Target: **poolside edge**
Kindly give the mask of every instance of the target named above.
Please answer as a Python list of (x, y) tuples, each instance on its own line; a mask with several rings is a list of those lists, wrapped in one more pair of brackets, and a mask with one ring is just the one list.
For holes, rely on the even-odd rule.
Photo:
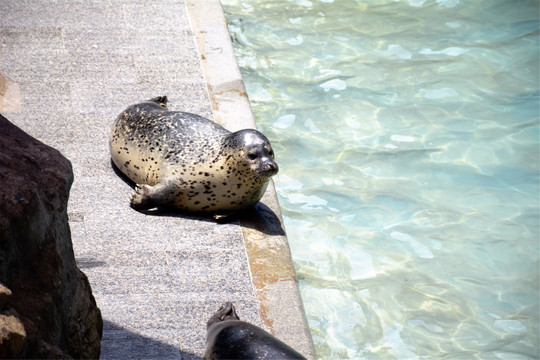
[[(260, 213), (256, 219), (245, 220), (241, 222), (248, 259), (254, 287), (259, 298), (261, 316), (264, 326), (277, 337), (289, 344), (310, 359), (315, 359), (315, 352), (299, 291), (298, 284), (291, 257), (274, 186), (271, 182), (261, 202)], [(186, 0), (186, 6), (192, 30), (194, 34), (201, 59), (201, 65), (206, 81), (215, 121), (231, 131), (247, 128), (255, 128), (255, 123), (229, 34), (225, 17), (219, 0)]]

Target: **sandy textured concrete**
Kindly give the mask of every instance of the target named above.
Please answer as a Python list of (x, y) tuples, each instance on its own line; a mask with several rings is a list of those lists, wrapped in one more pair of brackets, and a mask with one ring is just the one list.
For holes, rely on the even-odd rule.
[(173, 213), (145, 214), (130, 209), (128, 202), (131, 188), (117, 176), (111, 168), (107, 141), (112, 121), (126, 106), (158, 95), (168, 95), (170, 109), (187, 111), (213, 118), (231, 130), (255, 126), (230, 42), (219, 2), (215, 1), (137, 0), (86, 1), (80, 0), (37, 1), (3, 0), (0, 11), (0, 112), (30, 134), (61, 151), (73, 164), (75, 176), (68, 209), (74, 247), (78, 264), (88, 276), (105, 321), (101, 358), (166, 358), (199, 359), (203, 354), (206, 320), (225, 300), (234, 302), (241, 318), (268, 329), (309, 357), (313, 357), (313, 347), (308, 333), (279, 210), (272, 186), (252, 217), (226, 224), (218, 224), (210, 219)]

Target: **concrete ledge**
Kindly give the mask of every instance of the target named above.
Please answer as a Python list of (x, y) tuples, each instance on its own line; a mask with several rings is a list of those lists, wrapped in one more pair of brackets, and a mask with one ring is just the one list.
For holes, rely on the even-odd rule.
[[(272, 182), (258, 207), (259, 212), (250, 219), (246, 219), (241, 222), (248, 259), (254, 287), (260, 302), (260, 313), (264, 324), (274, 335), (295, 348), (309, 358), (315, 358), (314, 348), (298, 288), (297, 278), (293, 267), (289, 248), (273, 183)], [(186, 5), (192, 30), (196, 39), (203, 72), (212, 106), (214, 120), (229, 130), (234, 131), (245, 128), (256, 128), (247, 95), (230, 38), (225, 17), (219, 0), (187, 0)]]

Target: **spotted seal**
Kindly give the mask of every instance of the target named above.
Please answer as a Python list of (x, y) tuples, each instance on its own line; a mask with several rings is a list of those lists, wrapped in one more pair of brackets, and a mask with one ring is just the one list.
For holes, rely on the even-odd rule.
[(270, 177), (278, 173), (278, 166), (274, 160), (274, 154), (269, 141), (264, 135), (254, 129), (246, 129), (235, 132), (231, 132), (210, 120), (195, 114), (167, 110), (167, 96), (163, 96), (130, 106), (117, 117), (113, 125), (109, 141), (112, 161), (120, 171), (137, 184), (129, 202), (133, 208), (141, 210), (164, 206), (177, 208), (184, 211), (213, 213), (232, 212), (244, 209), (258, 202), (266, 190)]
[(227, 302), (207, 321), (207, 330), (206, 347), (204, 355), (204, 360), (233, 359), (306, 359), (301, 354), (267, 332), (254, 325), (240, 320), (232, 303)]

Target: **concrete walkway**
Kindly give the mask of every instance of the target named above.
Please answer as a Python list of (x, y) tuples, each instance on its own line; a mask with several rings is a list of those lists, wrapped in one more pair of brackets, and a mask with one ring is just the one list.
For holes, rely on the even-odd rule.
[(204, 351), (206, 319), (225, 301), (234, 302), (241, 318), (265, 328), (310, 358), (314, 356), (279, 210), (272, 187), (250, 218), (226, 224), (218, 224), (209, 219), (172, 213), (156, 215), (142, 214), (130, 208), (128, 202), (131, 188), (112, 171), (108, 149), (108, 135), (114, 118), (128, 105), (160, 95), (168, 95), (170, 109), (192, 112), (216, 120), (231, 130), (255, 126), (234, 56), (219, 1), (135, 0), (88, 1), (84, 0), (28, 1), (2, 0), (0, 6), (0, 112), (11, 121), (36, 138), (58, 149), (72, 162), (75, 175), (68, 210), (75, 253), (79, 266), (88, 276), (105, 322), (101, 358), (106, 359), (152, 358), (167, 359), (200, 359)]

